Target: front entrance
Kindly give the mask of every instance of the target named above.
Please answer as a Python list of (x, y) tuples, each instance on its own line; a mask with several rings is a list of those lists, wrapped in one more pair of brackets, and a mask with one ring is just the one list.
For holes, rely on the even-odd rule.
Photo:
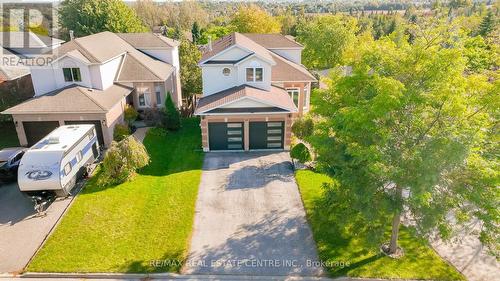
[(284, 133), (284, 122), (277, 121), (279, 122), (250, 122), (249, 133), (249, 145), (250, 149), (283, 149)]
[(208, 124), (209, 134), (209, 146), (210, 150), (244, 150), (244, 130), (242, 122), (231, 122), (227, 123), (223, 122), (213, 122)]

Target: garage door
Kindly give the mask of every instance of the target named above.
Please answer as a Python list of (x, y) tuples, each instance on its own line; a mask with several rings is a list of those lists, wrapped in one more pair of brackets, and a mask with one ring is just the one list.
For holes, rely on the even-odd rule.
[(210, 150), (244, 150), (244, 144), (243, 123), (239, 122), (224, 123), (214, 122), (208, 124), (209, 130), (209, 146)]
[(69, 125), (88, 124), (95, 125), (97, 135), (99, 143), (99, 145), (103, 146), (104, 142), (103, 133), (100, 120), (79, 120), (77, 121), (65, 121), (65, 125)]
[(250, 149), (283, 149), (284, 122), (250, 122), (249, 135), (249, 142)]
[(28, 122), (22, 122), (27, 140), (28, 146), (31, 146), (35, 144), (59, 126), (59, 121), (30, 121)]

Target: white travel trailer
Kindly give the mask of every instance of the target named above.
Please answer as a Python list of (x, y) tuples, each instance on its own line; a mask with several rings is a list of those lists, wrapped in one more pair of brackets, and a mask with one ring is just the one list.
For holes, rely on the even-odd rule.
[(24, 155), (19, 166), (18, 173), (18, 183), (20, 190), (30, 196), (37, 196), (43, 192), (53, 192), (59, 196), (63, 196), (68, 195), (75, 185), (76, 181), (85, 171), (87, 165), (94, 162), (99, 155), (99, 146), (94, 125), (86, 125), (72, 125), (60, 126), (29, 149)]

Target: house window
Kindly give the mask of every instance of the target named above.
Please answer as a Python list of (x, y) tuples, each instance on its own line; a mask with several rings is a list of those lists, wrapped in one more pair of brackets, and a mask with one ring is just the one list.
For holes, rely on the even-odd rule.
[(80, 69), (78, 68), (63, 68), (63, 72), (64, 78), (66, 82), (81, 82), (81, 76)]
[(293, 101), (296, 107), (297, 106), (298, 108), (299, 94), (299, 89), (288, 89), (287, 91), (290, 96), (290, 97)]
[(263, 68), (246, 68), (246, 81), (249, 82), (262, 82), (263, 80)]
[(156, 104), (160, 106), (161, 104), (162, 106), (161, 93), (161, 88), (158, 84), (155, 88), (156, 102)]
[(140, 93), (142, 94), (139, 94), (139, 106), (144, 107), (146, 106), (145, 98), (145, 94), (144, 93)]
[(227, 68), (222, 69), (224, 70), (222, 71), (224, 76), (229, 76), (231, 71), (230, 69), (226, 67)]

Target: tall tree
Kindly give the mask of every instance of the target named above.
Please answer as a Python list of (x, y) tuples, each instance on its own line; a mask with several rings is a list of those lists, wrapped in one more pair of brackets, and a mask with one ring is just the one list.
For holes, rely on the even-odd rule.
[(192, 37), (192, 42), (195, 44), (197, 44), (201, 36), (200, 29), (198, 22), (195, 21), (193, 24), (191, 31)]
[(162, 18), (166, 17), (165, 13), (165, 9), (163, 9), (156, 3), (151, 0), (138, 0), (133, 7), (138, 16), (147, 27), (152, 30), (155, 26), (160, 26), (162, 22)]
[(311, 68), (330, 68), (335, 66), (341, 62), (343, 52), (354, 40), (358, 28), (356, 20), (351, 17), (337, 16), (330, 15), (326, 16), (318, 16), (308, 21), (301, 22), (297, 30), (297, 40), (305, 46), (302, 55), (302, 60), (305, 65)]
[(198, 66), (198, 62), (201, 58), (201, 53), (198, 49), (195, 44), (192, 43), (185, 39), (182, 39), (179, 48), (179, 56), (181, 68), (180, 69), (182, 92), (185, 97), (189, 97), (195, 94), (201, 93), (202, 86), (201, 75), (201, 70)]
[(141, 21), (137, 16), (133, 9), (129, 8), (123, 1), (119, 0), (65, 0), (60, 4), (59, 15), (59, 23), (68, 31), (73, 29), (75, 36), (83, 36), (104, 31), (119, 32), (143, 32), (148, 29), (142, 25)]
[[(340, 185), (327, 188), (327, 201), (345, 220), (339, 220), (339, 224), (361, 227), (367, 230), (376, 245), (388, 241), (383, 248), (388, 254), (399, 254), (398, 237), (403, 216), (412, 225), (416, 235), (427, 236), (436, 230), (444, 238), (449, 237), (453, 225), (448, 215), (454, 214), (459, 224), (476, 217), (481, 223), (480, 240), (498, 251), (500, 214), (498, 209), (500, 176), (498, 158), (490, 153), (499, 149), (498, 142), (492, 144), (491, 137), (497, 133), (500, 102), (498, 83), (494, 84), (488, 82), (488, 78), (479, 75), (464, 76), (466, 65), (461, 48), (443, 44), (439, 39), (432, 42), (427, 41), (431, 35), (417, 37), (411, 45), (400, 36), (384, 37), (379, 40), (365, 40), (359, 41), (349, 62), (353, 69), (351, 76), (332, 75), (329, 89), (320, 93), (321, 101), (314, 112), (320, 116), (311, 142), (316, 150), (319, 166), (338, 180)], [(392, 230), (387, 234), (387, 225)]]
[(252, 4), (253, 5), (244, 5), (240, 6), (236, 13), (231, 17), (231, 23), (235, 28), (236, 31), (244, 33), (279, 33), (281, 29), (280, 23), (263, 9), (257, 6)]

